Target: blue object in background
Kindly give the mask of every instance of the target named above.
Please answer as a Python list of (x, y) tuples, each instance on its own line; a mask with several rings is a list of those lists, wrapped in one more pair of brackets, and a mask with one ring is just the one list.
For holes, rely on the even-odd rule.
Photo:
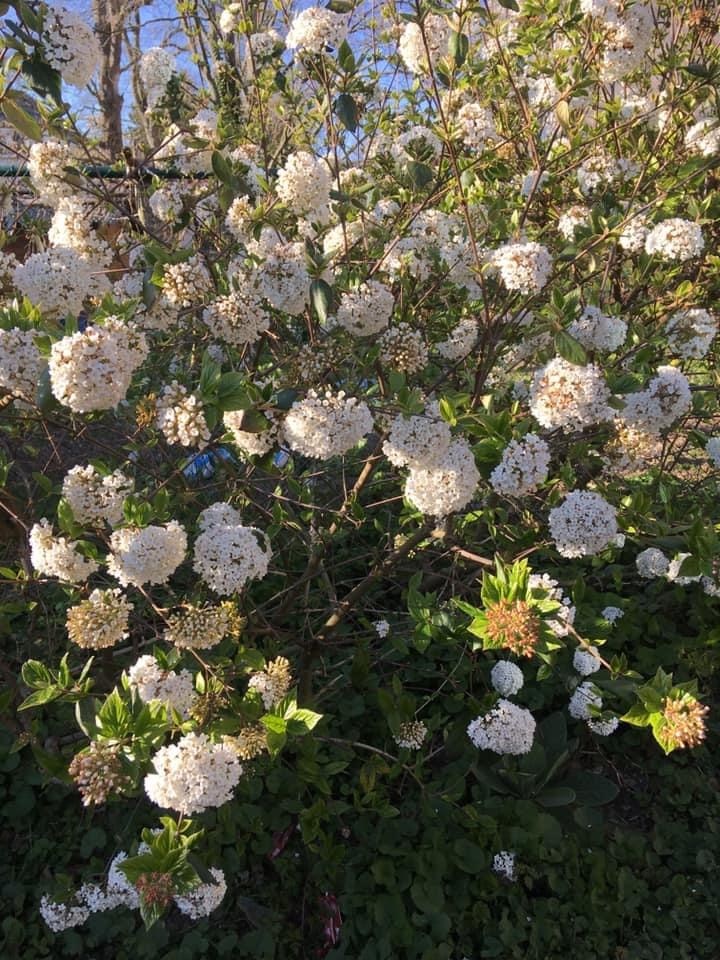
[(214, 450), (200, 453), (189, 459), (182, 469), (183, 475), (189, 480), (194, 481), (210, 479), (215, 473), (218, 462), (223, 461), (238, 464), (237, 458), (227, 447), (221, 446)]

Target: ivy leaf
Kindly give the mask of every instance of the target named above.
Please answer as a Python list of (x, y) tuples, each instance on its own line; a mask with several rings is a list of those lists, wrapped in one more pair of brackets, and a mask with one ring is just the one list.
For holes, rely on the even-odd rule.
[(341, 93), (336, 99), (334, 103), (334, 110), (345, 128), (354, 133), (358, 126), (359, 113), (357, 105), (351, 94)]

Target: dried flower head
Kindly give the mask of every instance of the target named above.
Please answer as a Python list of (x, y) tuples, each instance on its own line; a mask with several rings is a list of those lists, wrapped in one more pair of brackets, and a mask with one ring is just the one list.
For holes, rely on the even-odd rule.
[(512, 601), (504, 598), (486, 609), (487, 624), (486, 631), (489, 639), (509, 648), (516, 656), (532, 656), (540, 636), (540, 619), (528, 602), (521, 600)]
[(79, 788), (84, 806), (105, 804), (109, 796), (123, 791), (132, 785), (131, 779), (122, 769), (121, 749), (118, 745), (105, 742), (93, 741), (88, 748), (75, 756), (69, 765), (68, 772)]
[(703, 705), (689, 693), (684, 693), (680, 696), (666, 698), (663, 704), (662, 714), (665, 721), (665, 727), (664, 734), (674, 748), (696, 747), (705, 739), (706, 730), (705, 716), (709, 713), (709, 708)]

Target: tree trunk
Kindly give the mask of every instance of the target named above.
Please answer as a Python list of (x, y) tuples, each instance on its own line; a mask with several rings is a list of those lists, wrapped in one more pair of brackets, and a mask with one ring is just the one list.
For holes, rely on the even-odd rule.
[(101, 47), (102, 57), (99, 80), (98, 99), (102, 117), (103, 134), (102, 145), (108, 154), (108, 159), (112, 162), (121, 156), (123, 147), (122, 120), (123, 97), (120, 91), (120, 82), (124, 19), (127, 12), (125, 0), (93, 0), (93, 11), (96, 28)]

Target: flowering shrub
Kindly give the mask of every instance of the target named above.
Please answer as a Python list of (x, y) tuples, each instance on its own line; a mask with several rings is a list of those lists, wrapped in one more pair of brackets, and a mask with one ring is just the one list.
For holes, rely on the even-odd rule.
[[(242, 956), (272, 956), (280, 928), (286, 956), (428, 957), (565, 955), (548, 931), (482, 933), (490, 909), (523, 895), (526, 916), (552, 852), (603, 844), (602, 806), (619, 809), (635, 752), (702, 750), (711, 723), (720, 589), (717, 267), (720, 34), (704, 17), (681, 15), (675, 0), (490, 0), (486, 3), (331, 4), (273, 13), (255, 1), (180, 6), (186, 35), (214, 57), (195, 73), (158, 47), (139, 57), (137, 115), (125, 131), (132, 161), (112, 156), (77, 124), (63, 92), (92, 79), (102, 52), (89, 26), (60, 5), (9, 3), (1, 110), (24, 140), (21, 196), (46, 219), (35, 250), (21, 239), (29, 214), (7, 225), (17, 254), (1, 254), (0, 367), (3, 510), (12, 533), (0, 573), (10, 594), (2, 613), (23, 661), (19, 682), (5, 678), (19, 739), (75, 805), (114, 822), (121, 851), (106, 849), (109, 865), (73, 863), (38, 902), (45, 924), (56, 934), (121, 906), (140, 911), (145, 925), (196, 921), (222, 908), (230, 885), (261, 891), (271, 864), (286, 883), (286, 920), (243, 893)], [(468, 878), (454, 906), (444, 885), (458, 869)], [(388, 857), (389, 829), (418, 849)], [(383, 887), (371, 921), (380, 931), (368, 945), (373, 884)], [(585, 957), (626, 949), (616, 937)], [(630, 925), (628, 956), (643, 956)]]

